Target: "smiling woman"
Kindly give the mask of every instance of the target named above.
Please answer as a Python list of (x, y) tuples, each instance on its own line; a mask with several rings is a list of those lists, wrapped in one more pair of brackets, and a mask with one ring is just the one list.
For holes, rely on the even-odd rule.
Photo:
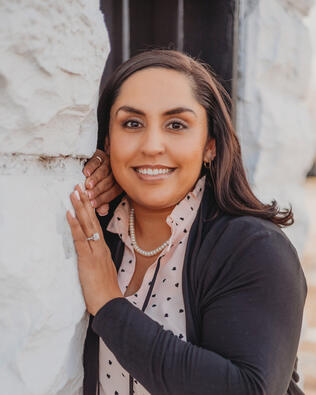
[[(107, 141), (113, 175), (118, 183), (132, 200), (136, 218), (145, 215), (144, 210), (171, 210), (193, 187), (199, 177), (203, 161), (209, 161), (211, 141), (208, 137), (207, 126), (207, 115), (205, 110), (196, 100), (192, 91), (190, 82), (186, 76), (176, 71), (159, 68), (147, 68), (133, 74), (122, 86), (119, 94), (111, 109), (111, 115), (109, 127), (109, 136)], [(170, 229), (166, 223), (169, 233)], [(140, 232), (147, 234), (147, 231)]]
[[(180, 52), (165, 50), (153, 50), (135, 56), (120, 66), (109, 80), (99, 104), (99, 140), (107, 154), (97, 151), (102, 160), (108, 158), (105, 175), (108, 180), (110, 170), (114, 188), (99, 177), (98, 194), (92, 188), (85, 192), (78, 187), (72, 198), (77, 217), (66, 214), (74, 237), (78, 258), (78, 269), (87, 308), (91, 315), (84, 351), (84, 394), (192, 394), (259, 395), (302, 394), (297, 384), (296, 357), (306, 291), (305, 279), (295, 249), (280, 228), (294, 223), (292, 210), (279, 210), (275, 201), (270, 205), (262, 204), (251, 191), (243, 168), (239, 143), (229, 115), (229, 98), (212, 73), (203, 65)], [(97, 218), (88, 200), (99, 194), (117, 195), (113, 188), (123, 192), (111, 203), (108, 216)], [(86, 166), (86, 172), (105, 164), (93, 159)]]

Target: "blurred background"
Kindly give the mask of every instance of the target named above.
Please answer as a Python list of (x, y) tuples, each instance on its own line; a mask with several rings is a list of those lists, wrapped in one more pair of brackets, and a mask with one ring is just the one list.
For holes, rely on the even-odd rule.
[(243, 157), (249, 180), (258, 197), (267, 203), (275, 198), (281, 207), (293, 206), (295, 224), (285, 231), (297, 250), (304, 268), (309, 288), (299, 353), (299, 369), (306, 394), (316, 395), (316, 153), (316, 8), (313, 0), (231, 0), (214, 2), (203, 0), (196, 1), (182, 0), (167, 1), (127, 0), (101, 0), (101, 8), (110, 37), (111, 51), (103, 75), (100, 92), (112, 70), (123, 61), (143, 50), (156, 47), (179, 49), (209, 64), (232, 97), (232, 116), (242, 145)]
[[(303, 257), (302, 261), (309, 289), (305, 310), (305, 320), (299, 354), (301, 369), (304, 375), (304, 387), (307, 394), (316, 395), (316, 157), (315, 155), (313, 164), (308, 174), (304, 185), (305, 195), (305, 200), (308, 212), (309, 226), (309, 230), (303, 252)], [(310, 86), (307, 97), (307, 103), (312, 119), (312, 128), (314, 133), (316, 133), (316, 6), (314, 5), (309, 15), (304, 20), (311, 37), (312, 60)]]

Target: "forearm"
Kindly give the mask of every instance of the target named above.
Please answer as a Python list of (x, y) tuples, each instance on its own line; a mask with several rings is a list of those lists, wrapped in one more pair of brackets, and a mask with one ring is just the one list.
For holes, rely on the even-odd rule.
[(153, 320), (123, 298), (116, 298), (109, 302), (96, 314), (92, 326), (93, 330), (99, 335), (114, 354), (122, 366), (152, 394), (206, 394), (245, 395), (249, 394), (253, 395), (262, 393), (256, 379), (251, 372), (242, 371), (235, 365), (228, 360), (213, 352), (196, 346), (181, 340), (170, 331), (164, 330), (160, 324)]
[(114, 354), (123, 367), (145, 387), (150, 393), (159, 395), (168, 394), (259, 395), (263, 394), (276, 395), (286, 393), (292, 375), (300, 333), (303, 309), (306, 292), (305, 280), (294, 250), (290, 248), (286, 239), (278, 233), (259, 232), (247, 238), (245, 242), (217, 266), (216, 259), (206, 255), (202, 258), (210, 262), (209, 269), (203, 279), (206, 285), (199, 297), (199, 346), (183, 341), (123, 298), (114, 299), (101, 308), (95, 316), (92, 327)]

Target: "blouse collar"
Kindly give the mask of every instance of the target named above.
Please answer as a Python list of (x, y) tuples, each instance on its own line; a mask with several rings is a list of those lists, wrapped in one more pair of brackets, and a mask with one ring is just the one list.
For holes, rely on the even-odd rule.
[[(165, 248), (167, 252), (180, 242), (188, 233), (194, 220), (201, 202), (205, 186), (205, 176), (201, 177), (195, 185), (194, 189), (187, 194), (174, 208), (170, 215), (166, 218), (166, 222), (171, 229), (171, 236), (169, 245)], [(119, 235), (123, 242), (132, 249), (129, 233), (129, 220), (130, 204), (128, 198), (125, 196), (115, 210), (114, 214), (107, 227), (108, 231)]]

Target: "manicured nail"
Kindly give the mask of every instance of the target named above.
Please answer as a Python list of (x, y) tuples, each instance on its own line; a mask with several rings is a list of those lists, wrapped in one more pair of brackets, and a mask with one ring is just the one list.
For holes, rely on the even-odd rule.
[(79, 184), (79, 185), (83, 193), (84, 192), (86, 191), (85, 185), (82, 183)]
[(80, 201), (80, 196), (78, 191), (76, 190), (75, 189), (75, 194), (76, 198)]
[(91, 199), (92, 197), (93, 196), (91, 191), (88, 191), (87, 194), (88, 194), (88, 198)]
[(73, 218), (75, 218), (75, 213), (73, 208), (72, 207), (68, 209), (70, 210), (68, 210)]
[(96, 200), (91, 200), (91, 203), (92, 207), (96, 207)]
[(88, 184), (88, 185), (91, 189), (93, 186), (93, 181), (89, 181)]

